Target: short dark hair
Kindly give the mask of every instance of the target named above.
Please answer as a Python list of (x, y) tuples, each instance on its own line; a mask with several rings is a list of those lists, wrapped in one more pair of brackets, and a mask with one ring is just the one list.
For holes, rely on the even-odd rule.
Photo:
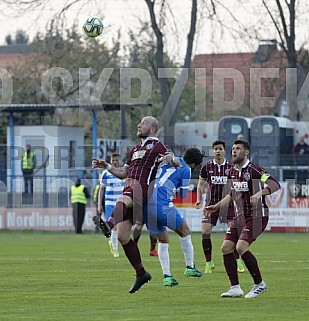
[(114, 153), (110, 156), (112, 157), (110, 158), (119, 157), (121, 156), (117, 153)]
[(245, 140), (241, 139), (236, 139), (233, 143), (233, 145), (238, 144), (242, 144), (245, 150), (249, 150), (249, 151), (251, 150), (249, 142)]
[(189, 148), (185, 153), (184, 158), (183, 156), (184, 161), (188, 164), (194, 164), (197, 166), (201, 164), (204, 156), (198, 148)]
[(214, 148), (214, 146), (219, 145), (223, 145), (223, 146), (225, 150), (225, 142), (221, 140), (217, 140), (212, 143), (212, 148)]

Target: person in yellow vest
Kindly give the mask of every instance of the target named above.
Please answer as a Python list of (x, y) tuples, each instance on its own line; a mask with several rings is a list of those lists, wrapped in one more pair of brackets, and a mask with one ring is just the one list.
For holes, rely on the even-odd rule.
[(36, 159), (35, 154), (32, 150), (31, 152), (31, 147), (28, 143), (28, 145), (26, 145), (26, 149), (23, 155), (21, 166), (24, 179), (24, 191), (27, 195), (28, 193), (33, 194), (33, 175), (34, 169), (36, 166)]
[(75, 229), (76, 234), (81, 234), (82, 232), (82, 227), (84, 220), (86, 209), (87, 199), (90, 198), (90, 194), (85, 186), (81, 184), (81, 179), (80, 178), (76, 179), (75, 184), (71, 187), (70, 194), (70, 200), (72, 204), (73, 214), (73, 221)]

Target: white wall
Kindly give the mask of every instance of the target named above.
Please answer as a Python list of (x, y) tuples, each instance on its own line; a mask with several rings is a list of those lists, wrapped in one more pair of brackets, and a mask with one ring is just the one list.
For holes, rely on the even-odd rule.
[[(13, 157), (14, 175), (22, 175), (21, 162), (23, 153), (27, 144), (31, 145), (35, 152), (37, 160), (37, 166), (43, 165), (48, 156), (48, 161), (45, 167), (47, 176), (67, 175), (70, 170), (84, 170), (84, 131), (82, 127), (54, 126), (14, 126), (14, 140)], [(21, 192), (23, 187), (23, 179), (21, 178), (14, 181), (14, 191)], [(69, 158), (70, 142), (75, 141), (75, 152), (71, 159), (71, 165), (70, 163)], [(12, 175), (10, 154), (8, 152), (7, 173), (8, 177)], [(7, 130), (7, 141), (11, 144), (10, 129), (9, 127)], [(36, 172), (36, 175), (43, 175), (43, 169)]]
[[(205, 151), (206, 155), (212, 155), (212, 142), (218, 139), (218, 121), (207, 121), (205, 122), (179, 122), (175, 124), (175, 146), (174, 153), (179, 156), (183, 156), (185, 152), (188, 148), (198, 148)], [(163, 140), (164, 134), (163, 128), (160, 128), (157, 135), (159, 139)], [(208, 152), (210, 148), (210, 153)]]

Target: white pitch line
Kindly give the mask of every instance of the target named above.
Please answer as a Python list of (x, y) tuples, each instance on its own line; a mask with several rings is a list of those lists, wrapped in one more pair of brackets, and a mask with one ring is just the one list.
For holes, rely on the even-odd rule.
[(96, 259), (74, 259), (56, 258), (5, 258), (1, 257), (0, 260), (1, 261), (5, 262), (6, 261), (46, 261), (58, 261), (77, 262), (95, 262), (99, 261), (101, 262), (106, 261), (110, 261), (110, 259), (104, 259), (100, 258)]
[[(42, 257), (38, 258), (32, 257), (33, 258), (27, 257), (22, 257), (24, 258), (18, 257), (9, 257), (11, 258), (0, 257), (0, 261), (52, 261), (60, 261), (81, 262), (94, 262), (101, 261), (99, 262), (114, 260), (116, 259), (111, 258), (100, 258), (92, 259), (94, 258), (88, 259), (80, 259), (54, 258), (45, 257), (47, 258)], [(287, 264), (294, 263), (309, 263), (309, 260), (260, 260), (261, 262), (266, 263), (289, 263)], [(173, 262), (181, 261), (183, 260), (173, 259)], [(144, 262), (145, 261), (149, 258), (144, 258)]]

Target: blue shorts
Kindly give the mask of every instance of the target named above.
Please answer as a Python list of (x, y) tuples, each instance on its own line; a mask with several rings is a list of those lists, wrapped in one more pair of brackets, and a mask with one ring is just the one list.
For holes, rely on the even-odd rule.
[(105, 205), (105, 219), (108, 220), (111, 215), (113, 210), (115, 207), (114, 205)]
[(167, 206), (169, 205), (164, 206), (155, 204), (149, 204), (144, 207), (144, 221), (148, 229), (150, 235), (159, 234), (165, 231), (167, 227), (174, 231), (183, 224), (185, 220), (175, 206)]

